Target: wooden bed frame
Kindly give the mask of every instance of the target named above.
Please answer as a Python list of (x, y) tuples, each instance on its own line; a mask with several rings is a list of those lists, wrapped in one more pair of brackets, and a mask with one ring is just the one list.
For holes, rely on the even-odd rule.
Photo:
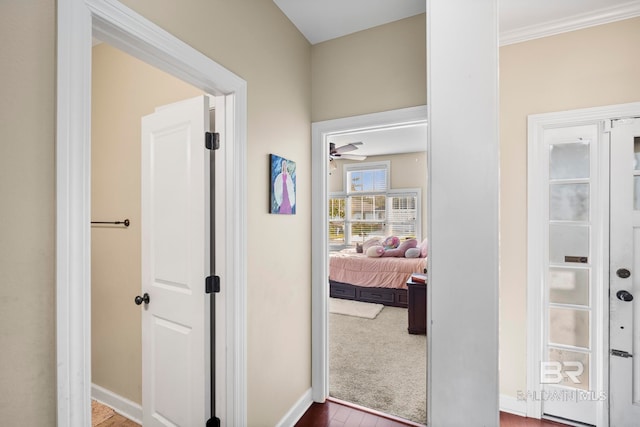
[(330, 297), (366, 302), (379, 303), (389, 306), (408, 308), (408, 298), (407, 289), (371, 287), (365, 287), (334, 281), (329, 278), (330, 290)]

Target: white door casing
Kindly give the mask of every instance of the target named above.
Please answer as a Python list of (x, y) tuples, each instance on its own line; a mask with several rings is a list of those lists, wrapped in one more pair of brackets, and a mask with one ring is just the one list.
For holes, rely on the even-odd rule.
[[(612, 352), (610, 359), (610, 426), (631, 427), (640, 424), (640, 317), (640, 206), (640, 119), (612, 120), (610, 135), (611, 139), (611, 165), (610, 214), (611, 220), (610, 235), (610, 347)], [(635, 297), (630, 301), (624, 301), (630, 296)], [(630, 271), (630, 277), (626, 275), (624, 270)], [(624, 353), (613, 354), (617, 350)]]
[(324, 402), (329, 395), (328, 313), (328, 303), (329, 287), (327, 278), (329, 274), (328, 263), (329, 243), (328, 214), (328, 165), (329, 147), (328, 138), (333, 134), (339, 134), (356, 130), (365, 130), (382, 129), (410, 124), (427, 123), (427, 107), (423, 105), (401, 109), (330, 120), (312, 123), (312, 228), (312, 389), (312, 397), (315, 402)]
[(208, 97), (199, 97), (159, 108), (152, 114), (142, 118), (142, 189), (141, 193), (142, 261), (142, 292), (151, 299), (143, 305), (142, 323), (143, 389), (143, 425), (148, 426), (180, 426), (203, 425), (210, 417), (210, 310), (209, 297), (204, 290), (204, 279), (210, 275), (210, 169), (209, 151), (204, 146), (205, 132), (209, 130)]

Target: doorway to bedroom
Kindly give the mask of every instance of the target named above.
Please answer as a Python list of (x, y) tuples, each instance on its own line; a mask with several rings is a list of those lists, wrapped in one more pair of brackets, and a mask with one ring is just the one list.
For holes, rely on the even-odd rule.
[[(420, 425), (426, 424), (426, 284), (417, 281), (425, 276), (427, 248), (426, 235), (427, 146), (426, 111), (418, 108), (330, 121), (339, 128), (325, 133), (320, 143), (326, 151), (325, 199), (322, 207), (326, 247), (322, 254), (327, 270), (325, 288), (329, 297), (326, 303), (327, 356), (326, 365), (326, 396)], [(415, 283), (407, 285), (413, 276)], [(362, 120), (370, 120), (365, 127)]]

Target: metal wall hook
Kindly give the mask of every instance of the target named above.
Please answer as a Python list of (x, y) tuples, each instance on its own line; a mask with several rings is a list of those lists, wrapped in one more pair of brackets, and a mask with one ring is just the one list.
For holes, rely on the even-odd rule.
[(126, 219), (122, 221), (113, 221), (109, 222), (105, 221), (92, 221), (91, 224), (102, 224), (119, 225), (123, 225), (127, 228), (130, 224), (130, 220), (128, 219)]

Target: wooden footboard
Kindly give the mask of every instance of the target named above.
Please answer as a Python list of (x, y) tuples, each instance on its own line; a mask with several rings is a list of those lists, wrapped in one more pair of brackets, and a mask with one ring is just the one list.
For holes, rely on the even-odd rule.
[(331, 297), (366, 302), (378, 303), (390, 306), (408, 308), (408, 297), (406, 289), (385, 288), (375, 287), (363, 287), (329, 280)]

